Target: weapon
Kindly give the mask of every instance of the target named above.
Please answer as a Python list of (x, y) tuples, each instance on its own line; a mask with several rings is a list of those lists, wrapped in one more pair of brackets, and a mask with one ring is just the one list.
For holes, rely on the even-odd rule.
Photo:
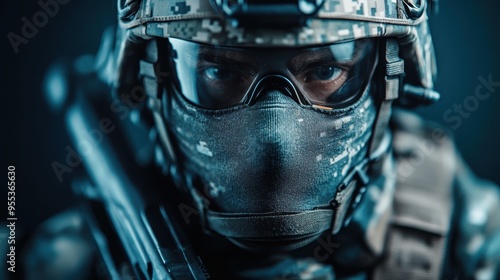
[(148, 135), (148, 128), (144, 124), (131, 122), (130, 118), (123, 118), (117, 109), (125, 104), (110, 101), (110, 95), (105, 93), (109, 88), (92, 74), (77, 80), (77, 85), (73, 89), (76, 94), (64, 109), (66, 124), (73, 143), (75, 164), (83, 163), (86, 173), (72, 184), (74, 193), (78, 196), (83, 215), (100, 254), (106, 277), (112, 279), (205, 279), (210, 278), (202, 262), (190, 245), (176, 216), (179, 212), (171, 190), (168, 196), (166, 189), (174, 189), (172, 182), (151, 164), (140, 164), (140, 154), (150, 154), (154, 152), (154, 146)]

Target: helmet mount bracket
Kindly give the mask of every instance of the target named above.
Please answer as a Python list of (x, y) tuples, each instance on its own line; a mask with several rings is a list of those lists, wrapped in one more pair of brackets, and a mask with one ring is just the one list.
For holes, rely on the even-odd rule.
[(252, 0), (212, 0), (212, 5), (219, 13), (230, 20), (232, 25), (239, 27), (251, 26), (255, 27), (262, 26), (303, 26), (307, 24), (308, 19), (316, 15), (325, 2), (325, 0), (290, 0), (280, 1), (276, 0), (272, 1)]

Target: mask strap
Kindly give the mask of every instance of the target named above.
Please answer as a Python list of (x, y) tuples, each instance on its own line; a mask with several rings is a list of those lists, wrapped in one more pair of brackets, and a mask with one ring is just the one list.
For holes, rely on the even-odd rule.
[[(374, 151), (370, 157), (363, 160), (360, 164), (356, 165), (346, 177), (343, 184), (345, 186), (353, 185), (352, 187), (354, 192), (348, 196), (346, 195), (341, 195), (346, 197), (338, 207), (342, 206), (347, 208), (342, 210), (344, 215), (336, 219), (344, 221), (335, 228), (333, 229), (332, 233), (337, 233), (342, 226), (346, 226), (350, 221), (355, 212), (355, 210), (361, 202), (370, 182), (375, 180), (381, 176), (381, 170), (373, 172), (372, 168), (376, 167), (380, 169), (384, 163), (386, 158), (391, 152), (391, 148), (392, 138), (390, 133), (386, 131), (378, 148)], [(347, 187), (343, 192), (347, 194), (350, 192)], [(338, 193), (342, 192), (339, 187)], [(335, 205), (335, 200), (332, 204)]]

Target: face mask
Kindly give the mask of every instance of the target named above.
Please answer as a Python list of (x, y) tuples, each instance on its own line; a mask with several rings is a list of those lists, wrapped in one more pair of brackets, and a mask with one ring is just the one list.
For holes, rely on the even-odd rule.
[(299, 212), (327, 207), (334, 197), (338, 187), (352, 167), (361, 161), (365, 155), (375, 116), (375, 111), (371, 95), (367, 92), (354, 105), (339, 111), (325, 111), (299, 105), (289, 97), (278, 91), (270, 91), (262, 96), (253, 106), (243, 106), (221, 110), (205, 110), (193, 106), (178, 96), (172, 98), (167, 118), (182, 157), (183, 167), (190, 173), (199, 177), (200, 183), (195, 187), (210, 200), (209, 209), (225, 213), (242, 214), (257, 213), (262, 214)]

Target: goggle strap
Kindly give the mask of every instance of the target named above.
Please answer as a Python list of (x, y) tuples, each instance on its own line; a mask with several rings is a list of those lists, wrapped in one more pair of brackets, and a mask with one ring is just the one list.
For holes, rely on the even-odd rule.
[[(142, 82), (142, 87), (148, 98), (147, 103), (148, 108), (152, 111), (153, 117), (157, 130), (161, 145), (168, 157), (168, 166), (164, 166), (165, 169), (171, 169), (172, 165), (177, 163), (177, 158), (173, 144), (173, 142), (170, 138), (165, 121), (162, 116), (162, 111), (161, 96), (165, 87), (163, 85), (169, 82), (170, 78), (170, 71), (163, 68), (158, 59), (158, 54), (151, 57), (139, 60), (138, 66), (139, 70), (139, 78)], [(150, 53), (157, 53), (161, 47), (157, 46), (160, 44), (160, 40), (151, 40), (146, 47), (150, 50)]]

